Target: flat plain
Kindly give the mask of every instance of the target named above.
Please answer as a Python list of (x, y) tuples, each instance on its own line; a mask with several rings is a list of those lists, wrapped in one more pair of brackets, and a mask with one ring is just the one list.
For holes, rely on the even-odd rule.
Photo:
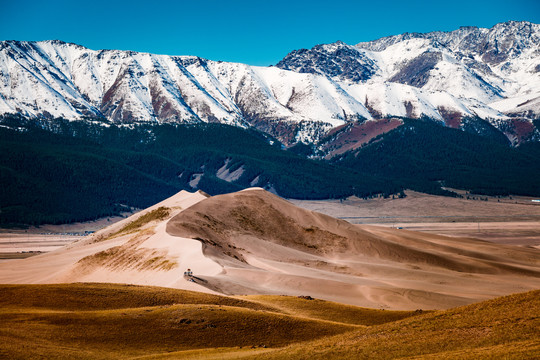
[(362, 199), (354, 197), (343, 200), (289, 200), (297, 206), (349, 221), (354, 224), (366, 224), (405, 229), (449, 236), (477, 238), (483, 240), (509, 245), (540, 246), (540, 202), (533, 202), (537, 198), (515, 196), (503, 197), (493, 197), (468, 194), (461, 192), (462, 198), (444, 197), (419, 193), (412, 191), (406, 191), (407, 196), (403, 198), (384, 198)]

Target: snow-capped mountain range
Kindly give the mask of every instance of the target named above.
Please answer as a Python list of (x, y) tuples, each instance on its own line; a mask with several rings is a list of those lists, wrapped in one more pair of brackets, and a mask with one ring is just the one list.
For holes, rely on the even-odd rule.
[(242, 64), (211, 61), (192, 56), (171, 56), (115, 50), (91, 50), (75, 44), (53, 41), (32, 42), (0, 41), (0, 114), (15, 113), (28, 117), (63, 118), (77, 120), (98, 118), (121, 124), (142, 123), (183, 123), (216, 122), (245, 127), (253, 127), (274, 135), (286, 144), (315, 142), (332, 130), (350, 122), (386, 119), (394, 117), (429, 118), (459, 129), (465, 120), (485, 121), (502, 131), (514, 144), (539, 137), (532, 120), (540, 118), (540, 25), (526, 22), (508, 22), (495, 25), (491, 29), (464, 27), (452, 32), (408, 33), (354, 45), (337, 42), (291, 52), (274, 67), (259, 67)]

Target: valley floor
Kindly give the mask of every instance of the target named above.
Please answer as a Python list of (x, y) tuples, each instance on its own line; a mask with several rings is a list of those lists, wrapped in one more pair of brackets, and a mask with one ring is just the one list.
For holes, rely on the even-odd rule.
[(294, 205), (307, 209), (319, 212), (348, 221), (354, 224), (366, 224), (404, 229), (448, 236), (469, 237), (502, 244), (540, 247), (540, 202), (532, 202), (536, 198), (524, 197), (493, 197), (462, 194), (464, 198), (455, 198), (429, 195), (406, 190), (407, 197), (403, 198), (388, 199), (378, 198), (366, 200), (354, 197), (342, 201), (338, 200), (290, 200)]
[(125, 213), (120, 216), (102, 218), (95, 221), (81, 222), (69, 224), (53, 225), (48, 224), (37, 227), (31, 227), (27, 229), (0, 229), (0, 262), (15, 259), (30, 257), (46, 252), (56, 250), (72, 242), (79, 240), (83, 237), (124, 219), (133, 213)]

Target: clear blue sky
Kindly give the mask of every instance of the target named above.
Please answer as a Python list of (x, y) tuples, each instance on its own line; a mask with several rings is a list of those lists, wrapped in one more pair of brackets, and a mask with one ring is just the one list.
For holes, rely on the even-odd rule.
[(215, 60), (242, 62), (254, 65), (266, 65), (275, 64), (290, 51), (339, 40), (351, 44), (405, 32), (450, 31), (464, 25), (490, 27), (497, 23), (512, 20), (525, 20), (540, 24), (540, 0), (502, 0), (480, 1), (470, 0), (426, 1), (408, 0), (366, 1), (318, 0), (304, 1), (284, 0), (220, 1), (211, 0), (173, 1), (149, 0), (115, 1), (111, 0), (79, 1), (52, 0), (48, 1), (0, 0), (0, 40), (37, 40), (56, 39), (77, 43), (92, 49), (123, 49), (173, 55), (194, 55)]

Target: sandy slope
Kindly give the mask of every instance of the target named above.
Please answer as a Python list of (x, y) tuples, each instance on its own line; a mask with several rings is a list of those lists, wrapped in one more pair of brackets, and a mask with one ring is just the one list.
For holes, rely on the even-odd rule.
[[(15, 260), (0, 264), (0, 283), (110, 282), (155, 285), (184, 289), (227, 294), (275, 294), (306, 295), (329, 300), (375, 308), (408, 309), (447, 308), (507, 294), (540, 288), (540, 260), (538, 250), (494, 244), (473, 239), (450, 237), (373, 226), (355, 225), (322, 214), (299, 208), (284, 200), (261, 189), (250, 190), (208, 198), (204, 194), (182, 192), (156, 205), (60, 250), (23, 260)], [(125, 231), (127, 225), (161, 207), (169, 209), (168, 215), (160, 221), (152, 221), (134, 230)], [(195, 283), (183, 279), (183, 271), (188, 267), (195, 271)]]
[(174, 235), (201, 239), (204, 245), (204, 253), (224, 267), (224, 273), (211, 277), (203, 277), (211, 288), (224, 293), (257, 293), (305, 295), (364, 306), (401, 309), (450, 307), (506, 294), (540, 287), (540, 258), (536, 250), (497, 245), (472, 239), (456, 238), (370, 226), (358, 226), (321, 214), (298, 208), (288, 202), (262, 190), (250, 190), (210, 198), (193, 206), (170, 220), (166, 230)]
[[(156, 209), (163, 207), (170, 209), (169, 218), (207, 197), (201, 193), (191, 193), (183, 191), (176, 195), (110, 226), (62, 249), (28, 259), (11, 261), (0, 264), (0, 283), (30, 283), (89, 282), (107, 282), (165, 286), (184, 289), (211, 292), (213, 291), (184, 280), (183, 273), (188, 266), (199, 274), (214, 275), (221, 272), (221, 267), (203, 255), (201, 243), (196, 240), (174, 237), (165, 232), (166, 221), (152, 222), (132, 233), (113, 235), (128, 224)], [(150, 266), (143, 266), (145, 262), (156, 258), (169, 260), (168, 268), (154, 268)], [(115, 248), (121, 251), (114, 252)]]

